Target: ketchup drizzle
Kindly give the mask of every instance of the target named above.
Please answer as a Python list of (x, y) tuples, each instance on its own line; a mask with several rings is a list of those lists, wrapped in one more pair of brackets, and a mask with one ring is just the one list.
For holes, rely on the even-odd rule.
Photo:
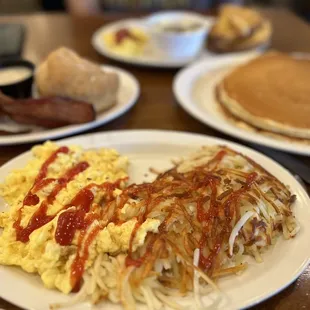
[[(246, 181), (242, 188), (230, 194), (223, 204), (217, 200), (217, 185), (222, 179), (213, 173), (227, 152), (223, 150), (216, 154), (214, 158), (206, 165), (215, 164), (214, 168), (208, 173), (204, 172), (200, 173), (198, 169), (190, 174), (191, 180), (180, 174), (174, 169), (159, 176), (155, 185), (151, 183), (130, 186), (125, 189), (119, 198), (117, 208), (108, 222), (118, 224), (123, 222), (119, 219), (119, 211), (129, 199), (143, 199), (145, 203), (145, 211), (137, 217), (137, 221), (131, 234), (128, 254), (125, 262), (126, 266), (140, 267), (152, 253), (155, 242), (165, 234), (167, 224), (172, 215), (171, 210), (160, 226), (158, 235), (151, 234), (147, 240), (145, 253), (140, 257), (133, 257), (133, 243), (137, 232), (155, 205), (165, 200), (160, 194), (154, 198), (153, 194), (159, 192), (165, 196), (170, 191), (171, 198), (182, 199), (195, 199), (197, 207), (197, 221), (201, 224), (202, 230), (199, 242), (200, 254), (199, 266), (208, 272), (212, 272), (216, 258), (221, 250), (224, 241), (231, 231), (231, 220), (234, 215), (234, 206), (240, 197), (248, 191), (257, 177), (257, 173), (251, 173), (246, 176)], [(69, 204), (63, 207), (62, 212), (59, 216), (55, 234), (55, 239), (58, 244), (65, 246), (72, 244), (74, 236), (78, 235), (77, 246), (77, 253), (71, 267), (71, 283), (74, 291), (79, 289), (81, 281), (89, 254), (89, 247), (103, 227), (94, 223), (92, 230), (88, 231), (92, 224), (103, 217), (103, 213), (108, 212), (110, 207), (114, 205), (113, 196), (113, 190), (120, 186), (121, 179), (114, 183), (105, 183), (100, 185), (90, 184), (79, 191)], [(23, 242), (28, 242), (30, 233), (49, 222), (57, 215), (47, 215), (48, 205), (52, 203), (61, 189), (80, 172), (84, 171), (89, 165), (85, 162), (79, 163), (57, 180), (46, 178), (48, 166), (57, 158), (57, 154), (69, 152), (68, 148), (64, 147), (57, 150), (43, 165), (32, 187), (24, 199), (23, 205), (35, 205), (39, 203), (38, 198), (35, 192), (54, 181), (58, 182), (48, 197), (43, 201), (38, 209), (34, 214), (25, 228), (21, 227), (21, 208), (14, 226), (16, 230), (16, 239)], [(94, 199), (93, 188), (98, 188), (105, 191), (104, 202), (106, 206), (97, 213), (91, 209)], [(211, 191), (210, 195), (195, 194), (202, 187), (209, 187)], [(172, 176), (173, 180), (167, 184), (159, 182), (167, 176)], [(219, 211), (226, 213), (224, 222), (219, 220), (220, 216)], [(204, 255), (205, 246), (211, 250), (208, 255)], [(127, 36), (127, 32), (120, 32), (120, 38)], [(211, 235), (215, 237), (210, 245), (208, 239)], [(209, 208), (204, 207), (209, 201)], [(222, 225), (217, 229), (217, 222)]]
[(233, 204), (238, 200), (240, 196), (247, 192), (255, 181), (258, 175), (254, 172), (247, 175), (245, 185), (237, 191), (231, 193), (226, 200), (223, 207), (219, 206), (219, 202), (215, 201), (214, 196), (216, 199), (216, 187), (213, 187), (211, 196), (209, 212), (205, 219), (208, 227), (210, 224), (211, 216), (214, 220), (218, 215), (218, 211), (224, 208), (226, 222), (222, 228), (221, 232), (216, 239), (212, 250), (208, 257), (203, 256), (203, 248), (205, 247), (207, 240), (206, 236), (208, 232), (204, 228), (204, 232), (199, 243), (200, 247), (200, 256), (199, 265), (205, 270), (209, 270), (213, 265), (214, 261), (216, 257), (220, 251), (225, 238), (228, 237), (232, 229), (231, 222), (234, 211), (230, 209)]
[[(81, 240), (79, 243), (79, 250), (81, 251), (78, 251), (75, 259), (72, 264), (71, 269), (71, 283), (72, 287), (76, 287), (80, 282), (82, 278), (85, 268), (85, 264), (88, 258), (89, 254), (89, 248), (92, 243), (102, 228), (98, 224), (88, 235), (84, 242), (84, 246), (82, 251), (81, 248)], [(85, 230), (80, 234), (83, 236), (85, 235)]]
[[(232, 221), (235, 215), (235, 206), (240, 197), (250, 189), (257, 177), (257, 173), (244, 174), (246, 179), (243, 187), (236, 191), (232, 191), (222, 203), (221, 200), (217, 200), (218, 194), (218, 186), (222, 179), (216, 171), (220, 162), (228, 152), (225, 150), (221, 150), (204, 166), (195, 169), (187, 174), (177, 173), (175, 168), (163, 174), (159, 175), (155, 182), (138, 185), (134, 185), (127, 188), (120, 197), (121, 202), (119, 205), (120, 210), (124, 205), (127, 197), (134, 198), (143, 199), (145, 211), (140, 215), (131, 235), (128, 254), (125, 262), (127, 266), (131, 266), (140, 267), (152, 252), (155, 242), (166, 233), (166, 227), (173, 215), (171, 209), (160, 226), (158, 234), (149, 238), (145, 253), (139, 257), (133, 253), (133, 242), (138, 230), (143, 222), (147, 217), (148, 213), (152, 211), (153, 206), (165, 200), (162, 195), (167, 199), (171, 197), (176, 199), (176, 205), (183, 203), (178, 199), (189, 200), (196, 202), (197, 220), (200, 224), (202, 230), (198, 244), (200, 251), (199, 265), (202, 269), (211, 274), (213, 270), (218, 262), (216, 260), (223, 246), (225, 240), (228, 239), (232, 229)], [(204, 194), (198, 190), (210, 187), (210, 194)], [(170, 178), (168, 184), (164, 181), (160, 182), (166, 178)], [(212, 168), (210, 170), (203, 170), (204, 167)], [(160, 195), (152, 195), (158, 191)], [(208, 253), (205, 251), (209, 249)]]
[[(100, 184), (90, 184), (79, 191), (69, 204), (65, 206), (56, 214), (48, 215), (48, 206), (54, 202), (59, 192), (66, 187), (69, 182), (73, 180), (75, 176), (87, 169), (90, 165), (86, 162), (80, 162), (66, 172), (59, 179), (46, 178), (49, 166), (57, 159), (58, 154), (70, 152), (68, 147), (60, 147), (45, 161), (39, 171), (31, 188), (24, 198), (22, 207), (18, 211), (18, 215), (16, 220), (13, 225), (16, 232), (16, 240), (26, 243), (29, 239), (30, 234), (37, 229), (43, 226), (55, 218), (59, 212), (63, 212), (59, 216), (55, 233), (55, 239), (57, 243), (63, 246), (67, 246), (71, 244), (76, 233), (79, 230), (77, 254), (73, 262), (71, 272), (71, 283), (74, 291), (78, 290), (81, 279), (85, 268), (85, 264), (88, 258), (89, 252), (89, 247), (102, 228), (98, 225), (90, 232), (86, 235), (87, 230), (95, 220), (100, 220), (100, 214), (91, 211), (91, 206), (94, 200), (93, 188), (105, 191), (104, 203), (109, 203), (114, 199), (113, 192), (115, 189), (120, 187), (121, 182), (125, 181), (129, 178), (120, 179), (113, 183), (107, 182)], [(35, 193), (53, 182), (57, 182), (49, 195), (43, 200), (38, 208), (33, 214), (25, 228), (21, 226), (22, 211), (25, 206), (32, 206), (36, 205), (41, 201)]]
[[(23, 205), (31, 206), (35, 205), (39, 203), (39, 197), (31, 192), (45, 177), (46, 179), (48, 168), (56, 159), (59, 153), (68, 153), (70, 148), (66, 147), (60, 147), (60, 148), (50, 155), (50, 157), (45, 161), (40, 169), (38, 174), (35, 180), (33, 185), (25, 197), (23, 203)], [(39, 189), (35, 190), (38, 191)]]
[(138, 39), (130, 30), (125, 28), (120, 28), (115, 34), (115, 40), (116, 44), (120, 44), (127, 38), (129, 38), (135, 41), (139, 41), (139, 37)]
[(55, 238), (56, 242), (63, 246), (71, 244), (77, 230), (85, 229), (86, 223), (84, 219), (86, 214), (89, 210), (94, 198), (94, 196), (90, 189), (84, 188), (78, 193), (72, 201), (66, 208), (69, 208), (70, 206), (74, 206), (77, 208), (74, 210), (68, 210), (59, 215), (56, 231), (55, 234)]
[[(80, 282), (85, 268), (85, 264), (88, 258), (89, 252), (89, 247), (102, 228), (102, 227), (98, 225), (89, 233), (85, 239), (86, 232), (95, 220), (99, 220), (101, 218), (100, 214), (94, 213), (89, 213), (94, 199), (94, 195), (92, 191), (93, 188), (97, 188), (101, 190), (105, 190), (106, 201), (109, 202), (113, 199), (113, 192), (120, 184), (124, 179), (121, 179), (113, 183), (106, 182), (102, 184), (90, 184), (80, 190), (68, 205), (63, 208), (68, 210), (60, 214), (56, 228), (55, 237), (56, 242), (61, 245), (66, 246), (71, 244), (75, 235), (79, 231), (77, 254), (71, 266), (71, 284), (73, 288), (73, 291), (77, 291), (80, 286)], [(68, 209), (74, 206), (74, 209)]]
[[(67, 183), (71, 181), (76, 175), (84, 171), (89, 166), (87, 162), (80, 162), (75, 166), (67, 171), (62, 177), (58, 179), (58, 183), (51, 192), (41, 204), (38, 209), (32, 216), (29, 222), (26, 227), (21, 227), (21, 218), (22, 208), (18, 212), (18, 217), (13, 226), (16, 232), (16, 240), (20, 241), (25, 243), (29, 241), (29, 237), (32, 232), (48, 223), (49, 222), (54, 219), (57, 214), (53, 215), (47, 215), (48, 205), (53, 203), (57, 195), (62, 189), (66, 187)], [(42, 165), (43, 173), (40, 173), (42, 170), (39, 172), (40, 178), (36, 177), (35, 186), (39, 182), (43, 182), (41, 177), (45, 177), (47, 173), (47, 168), (49, 164), (55, 160), (56, 156), (52, 156), (56, 154), (60, 153), (56, 151), (47, 161)]]

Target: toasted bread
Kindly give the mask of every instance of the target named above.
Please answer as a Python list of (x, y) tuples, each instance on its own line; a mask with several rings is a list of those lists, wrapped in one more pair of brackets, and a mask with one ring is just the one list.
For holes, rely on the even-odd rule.
[(119, 78), (117, 74), (113, 72), (106, 72), (102, 70), (100, 66), (81, 57), (72, 50), (62, 47), (52, 52), (43, 63), (41, 63), (36, 72), (35, 79), (38, 90), (41, 96), (60, 96), (87, 102), (93, 105), (96, 112), (100, 112), (110, 107), (116, 103), (116, 98), (119, 86)]
[(254, 48), (268, 43), (270, 39), (272, 30), (271, 29), (271, 24), (262, 17), (260, 13), (254, 10), (234, 5), (225, 5), (221, 7), (218, 19), (213, 26), (209, 34), (207, 44), (209, 49), (212, 51), (221, 53), (226, 52), (230, 52), (244, 50)]

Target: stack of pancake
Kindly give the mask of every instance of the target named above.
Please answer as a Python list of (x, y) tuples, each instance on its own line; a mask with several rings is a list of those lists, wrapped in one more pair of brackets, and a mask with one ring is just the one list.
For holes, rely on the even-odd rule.
[(236, 118), (241, 120), (258, 129), (269, 132), (302, 139), (310, 139), (310, 60), (293, 58), (289, 55), (281, 53), (268, 53), (238, 67), (228, 74), (224, 78), (217, 86), (217, 96), (222, 106), (226, 112)]
[(207, 45), (209, 50), (220, 53), (241, 51), (267, 45), (270, 40), (272, 32), (270, 22), (263, 17), (260, 13), (254, 10), (247, 8), (234, 5), (223, 5), (220, 10), (219, 17), (211, 29), (208, 38)]

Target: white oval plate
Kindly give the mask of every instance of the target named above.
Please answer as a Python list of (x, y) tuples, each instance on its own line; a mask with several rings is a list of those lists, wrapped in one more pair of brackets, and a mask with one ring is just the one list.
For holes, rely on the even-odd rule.
[[(114, 119), (118, 118), (132, 108), (138, 99), (140, 92), (140, 86), (138, 80), (128, 71), (112, 66), (102, 66), (103, 69), (115, 72), (120, 76), (120, 83), (119, 92), (117, 98), (117, 102), (114, 106), (107, 110), (97, 114), (97, 116), (95, 120), (91, 122), (83, 124), (73, 125), (52, 129), (39, 129), (41, 130), (23, 134), (0, 135), (0, 145), (10, 145), (35, 142), (50, 139), (55, 139), (83, 132), (105, 124)], [(35, 87), (33, 84), (32, 95), (35, 99), (39, 97)]]
[[(215, 96), (215, 88), (218, 82), (235, 66), (251, 59), (260, 54), (253, 52), (246, 55), (223, 56), (221, 59), (213, 59), (213, 62), (205, 60), (200, 61), (184, 69), (177, 74), (174, 80), (173, 87), (174, 95), (181, 106), (190, 114), (201, 122), (214, 128), (224, 133), (243, 140), (263, 145), (280, 150), (303, 155), (310, 155), (310, 143), (308, 144), (296, 141), (282, 139), (271, 135), (265, 135), (252, 131), (238, 127), (227, 119), (218, 109), (218, 103)], [(206, 82), (198, 88), (195, 83), (199, 83), (202, 79)]]
[[(59, 141), (60, 145), (78, 144), (86, 148), (110, 147), (116, 149), (129, 158), (130, 164), (129, 174), (132, 182), (140, 182), (154, 178), (149, 172), (150, 167), (162, 171), (171, 167), (171, 159), (186, 155), (194, 151), (202, 145), (212, 145), (217, 144), (226, 145), (248, 156), (253, 159), (288, 186), (297, 197), (294, 209), (295, 214), (302, 228), (296, 238), (286, 241), (281, 238), (277, 242), (276, 246), (263, 255), (264, 263), (258, 264), (250, 260), (248, 269), (241, 275), (224, 278), (219, 281), (219, 287), (226, 296), (216, 309), (227, 310), (245, 308), (256, 304), (279, 292), (293, 282), (303, 271), (307, 267), (310, 251), (309, 237), (310, 233), (310, 202), (306, 192), (290, 173), (275, 162), (263, 155), (246, 147), (227, 141), (202, 135), (169, 131), (142, 130), (140, 131), (119, 131), (86, 135), (80, 136)], [(56, 291), (45, 289), (38, 276), (28, 274), (16, 268), (0, 266), (0, 296), (9, 301), (24, 308), (35, 310), (48, 310), (51, 303), (68, 301), (71, 297), (65, 296)], [(31, 157), (31, 153), (27, 152), (15, 158), (0, 168), (0, 182), (13, 169), (22, 167)], [(102, 304), (95, 307), (86, 303), (75, 306), (69, 309), (105, 309), (118, 310), (122, 307), (104, 301)], [(146, 307), (139, 305), (138, 310), (146, 309)], [(5, 209), (3, 202), (0, 211)]]
[[(143, 29), (147, 32), (143, 25), (143, 18), (139, 19), (127, 19), (111, 23), (104, 26), (100, 28), (93, 34), (91, 42), (95, 50), (102, 55), (114, 60), (130, 64), (138, 65), (143, 66), (158, 67), (167, 68), (178, 68), (186, 65), (201, 58), (206, 56), (215, 57), (202, 51), (201, 55), (191, 58), (177, 58), (169, 57), (161, 52), (151, 45), (151, 38), (149, 45), (146, 49), (146, 52), (141, 55), (133, 56), (124, 56), (114, 52), (109, 48), (105, 44), (103, 38), (104, 34), (108, 32), (112, 32), (124, 27), (134, 26), (139, 27)], [(214, 21), (214, 18), (210, 17), (206, 17), (206, 22), (210, 27)]]

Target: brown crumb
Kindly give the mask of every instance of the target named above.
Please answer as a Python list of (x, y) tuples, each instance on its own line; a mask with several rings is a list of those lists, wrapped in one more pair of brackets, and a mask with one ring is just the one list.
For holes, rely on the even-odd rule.
[(150, 172), (154, 174), (159, 175), (161, 174), (161, 172), (152, 167), (150, 167), (149, 169), (149, 173)]
[(297, 195), (291, 195), (291, 196), (289, 200), (290, 203), (294, 203), (295, 202), (297, 197), (295, 196)]
[(231, 182), (231, 180), (227, 178), (224, 179), (224, 184), (230, 184)]

